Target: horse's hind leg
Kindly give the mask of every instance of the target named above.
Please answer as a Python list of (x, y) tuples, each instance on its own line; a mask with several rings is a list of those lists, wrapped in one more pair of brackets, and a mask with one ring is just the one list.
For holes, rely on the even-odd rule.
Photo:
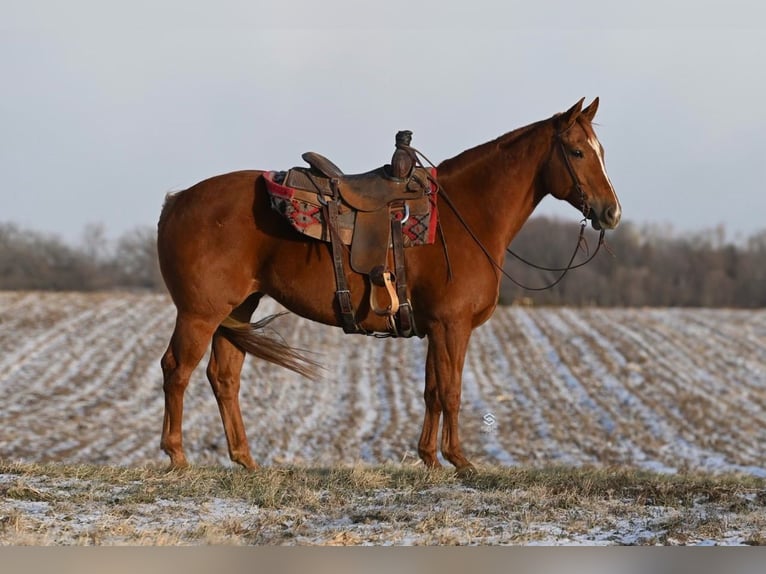
[[(231, 460), (248, 469), (255, 469), (257, 465), (251, 455), (242, 418), (239, 401), (240, 379), (245, 353), (217, 332), (213, 337), (212, 353), (207, 370), (207, 375), (218, 404)], [(248, 322), (260, 299), (260, 293), (251, 297), (231, 314), (233, 318), (243, 322)]]
[(213, 337), (213, 349), (207, 371), (207, 375), (217, 401), (228, 446), (230, 459), (248, 469), (255, 469), (257, 465), (252, 458), (245, 431), (238, 398), (240, 386), (240, 373), (243, 365), (245, 354), (217, 332)]
[(213, 332), (217, 326), (217, 322), (193, 316), (186, 316), (179, 313), (171, 340), (167, 350), (160, 361), (164, 378), (165, 409), (161, 445), (162, 450), (171, 458), (171, 467), (179, 468), (187, 465), (182, 443), (182, 426), (184, 393), (192, 373), (206, 351)]

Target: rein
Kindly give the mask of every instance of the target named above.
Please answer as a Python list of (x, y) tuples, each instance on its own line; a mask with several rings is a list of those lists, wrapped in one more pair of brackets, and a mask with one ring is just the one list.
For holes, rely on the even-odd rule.
[[(576, 246), (567, 265), (562, 268), (554, 268), (537, 265), (516, 254), (508, 246), (505, 251), (522, 262), (538, 270), (557, 272), (561, 272), (560, 276), (551, 283), (543, 287), (529, 287), (516, 280), (497, 263), (484, 245), (467, 223), (445, 191), (436, 179), (432, 179), (440, 194), (473, 240), (482, 251), (493, 266), (508, 279), (516, 285), (526, 290), (533, 291), (543, 291), (552, 288), (562, 281), (569, 271), (583, 266), (590, 262), (598, 253), (602, 245), (604, 244), (605, 229), (600, 230), (599, 240), (596, 250), (583, 262), (573, 265), (575, 257), (583, 244), (587, 245), (584, 235), (587, 224), (587, 217), (589, 210), (585, 193), (567, 156), (561, 136), (558, 132), (557, 137), (567, 169), (573, 181), (575, 187), (580, 193), (582, 205), (581, 210), (584, 216), (580, 223), (580, 230)], [(414, 148), (406, 146), (415, 153), (419, 164), (424, 167), (419, 158), (421, 157), (432, 167), (437, 168), (423, 153)]]

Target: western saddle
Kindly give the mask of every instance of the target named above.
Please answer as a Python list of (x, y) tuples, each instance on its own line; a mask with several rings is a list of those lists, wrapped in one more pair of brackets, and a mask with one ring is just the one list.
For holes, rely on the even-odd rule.
[[(346, 175), (335, 163), (315, 152), (304, 153), (302, 157), (311, 167), (294, 167), (285, 174), (284, 186), (316, 193), (328, 228), (336, 283), (336, 292), (343, 328), (346, 333), (368, 333), (357, 324), (345, 273), (342, 254), (344, 247), (338, 231), (339, 208), (350, 209), (355, 215), (351, 245), (350, 264), (353, 271), (368, 276), (370, 280), (370, 306), (375, 313), (388, 318), (389, 336), (409, 337), (417, 334), (407, 293), (402, 226), (409, 216), (409, 202), (423, 198), (430, 192), (433, 179), (426, 169), (418, 166), (417, 156), (410, 146), (412, 133), (407, 130), (396, 133), (396, 147), (391, 163), (365, 173)], [(382, 288), (388, 297), (387, 305), (378, 305), (378, 292)], [(389, 250), (393, 252), (393, 272), (389, 265)]]

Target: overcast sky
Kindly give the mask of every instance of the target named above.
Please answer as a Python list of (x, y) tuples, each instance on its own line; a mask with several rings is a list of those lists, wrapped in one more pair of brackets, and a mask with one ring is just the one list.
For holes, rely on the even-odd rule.
[[(437, 162), (508, 131), (564, 110), (581, 98), (601, 97), (597, 131), (606, 150), (607, 169), (621, 199), (625, 220), (666, 224), (679, 231), (696, 231), (724, 225), (730, 238), (743, 237), (766, 228), (766, 197), (763, 174), (766, 161), (766, 10), (754, 2), (641, 2), (639, 7), (591, 0), (563, 2), (503, 0), (353, 2), (349, 0), (258, 2), (133, 1), (120, 3), (86, 1), (40, 2), (0, 0), (0, 220), (78, 241), (86, 224), (103, 223), (110, 238), (138, 226), (155, 225), (166, 192), (185, 188), (208, 176), (239, 169), (284, 169), (301, 163), (300, 154), (310, 149), (326, 154), (348, 172), (370, 169), (390, 159), (395, 131), (413, 129), (413, 144)], [(578, 220), (578, 213), (548, 197), (539, 211)]]

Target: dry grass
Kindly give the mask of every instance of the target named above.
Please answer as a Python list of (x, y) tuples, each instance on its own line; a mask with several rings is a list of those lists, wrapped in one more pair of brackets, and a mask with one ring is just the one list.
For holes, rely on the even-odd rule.
[(197, 545), (201, 544), (418, 545), (517, 544), (682, 544), (715, 543), (763, 544), (766, 530), (766, 481), (749, 476), (689, 474), (666, 475), (621, 468), (487, 468), (462, 479), (449, 470), (428, 472), (419, 467), (395, 465), (322, 468), (308, 467), (266, 468), (252, 474), (237, 469), (195, 468), (172, 473), (159, 469), (0, 463), (0, 540), (5, 544), (66, 545)]
[[(409, 464), (423, 417), (422, 384), (425, 341), (361, 340), (289, 315), (278, 329), (297, 348), (320, 349), (329, 374), (321, 383), (309, 384), (289, 372), (254, 360), (244, 363), (241, 403), (254, 456), (266, 468), (252, 474), (229, 468), (219, 415), (202, 366), (195, 371), (184, 401), (184, 439), (189, 459), (200, 467), (172, 474), (150, 465), (165, 460), (156, 445), (164, 406), (158, 362), (173, 326), (174, 309), (167, 296), (131, 294), (0, 293), (2, 317), (0, 369), (0, 544), (194, 544), (633, 544), (764, 543), (765, 505), (766, 311), (642, 309), (502, 309), (473, 335), (464, 371), (461, 435), (465, 451), (483, 470), (463, 479), (450, 471), (430, 472)], [(264, 301), (262, 314), (280, 312), (274, 301)], [(484, 417), (491, 412), (497, 422), (488, 430)], [(666, 471), (655, 475), (635, 468)]]

